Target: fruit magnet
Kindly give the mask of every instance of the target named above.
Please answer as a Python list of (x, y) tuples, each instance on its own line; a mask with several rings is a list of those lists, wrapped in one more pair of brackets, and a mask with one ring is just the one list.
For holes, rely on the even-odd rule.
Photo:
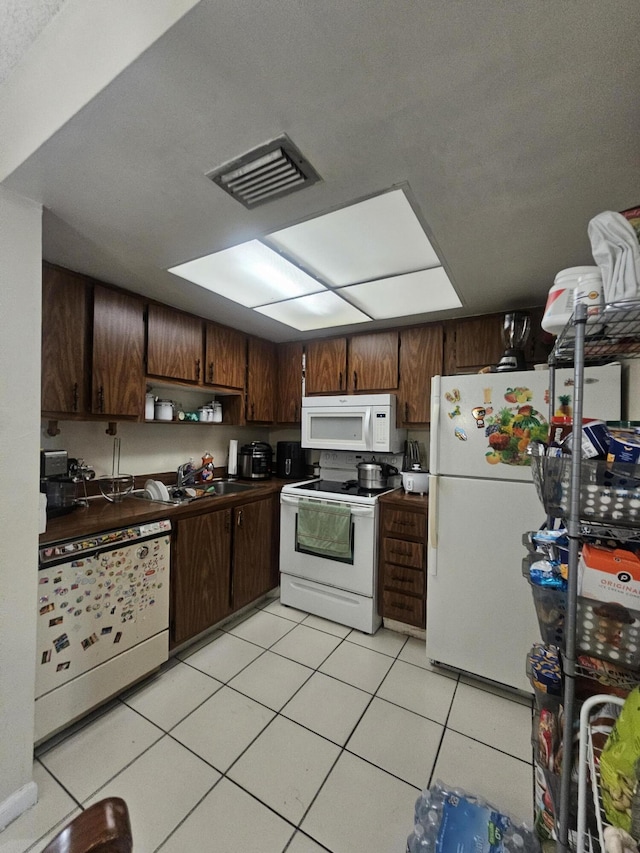
[(485, 431), (488, 441), (489, 449), (484, 456), (488, 464), (501, 464), (527, 466), (532, 463), (526, 452), (527, 445), (534, 440), (546, 441), (548, 434), (548, 425), (544, 416), (529, 403), (533, 396), (530, 390), (524, 387), (507, 388), (504, 396), (505, 402), (508, 404), (485, 418), (486, 424)]

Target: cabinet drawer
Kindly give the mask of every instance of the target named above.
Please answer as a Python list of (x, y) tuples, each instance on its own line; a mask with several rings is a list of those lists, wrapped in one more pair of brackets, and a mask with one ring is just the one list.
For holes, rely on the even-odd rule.
[(426, 539), (426, 515), (419, 513), (392, 509), (385, 507), (382, 516), (382, 535), (408, 536), (425, 541)]
[(421, 543), (387, 537), (383, 538), (382, 553), (383, 560), (387, 563), (392, 563), (401, 566), (406, 566), (418, 569), (423, 569), (425, 565), (425, 552), (424, 545)]
[(425, 609), (423, 599), (404, 595), (391, 591), (385, 590), (383, 594), (383, 617), (395, 620), (419, 627), (425, 627), (426, 623), (425, 618)]
[(402, 566), (385, 563), (382, 567), (383, 584), (385, 589), (394, 589), (399, 592), (413, 594), (411, 595), (423, 596), (425, 588), (425, 574), (423, 570), (402, 567)]

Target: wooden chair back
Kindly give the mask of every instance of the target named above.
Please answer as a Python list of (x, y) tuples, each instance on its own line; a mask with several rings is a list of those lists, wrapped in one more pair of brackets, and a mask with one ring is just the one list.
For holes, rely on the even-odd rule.
[(125, 802), (122, 798), (113, 797), (102, 800), (89, 807), (71, 821), (44, 849), (41, 853), (131, 853), (133, 845), (129, 813)]

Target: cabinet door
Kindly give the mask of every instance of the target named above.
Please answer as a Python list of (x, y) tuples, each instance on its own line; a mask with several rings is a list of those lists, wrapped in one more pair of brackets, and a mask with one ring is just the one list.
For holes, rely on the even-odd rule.
[(212, 626), (231, 612), (230, 601), (231, 509), (206, 513), (176, 522), (173, 550), (171, 586), (172, 592), (171, 637), (173, 646), (179, 644)]
[(144, 304), (141, 298), (95, 285), (94, 291), (93, 331), (92, 412), (99, 414), (142, 417), (144, 400), (143, 354), (144, 350)]
[(42, 334), (41, 407), (43, 411), (54, 413), (86, 413), (88, 409), (89, 363), (89, 305), (90, 289), (86, 280), (79, 275), (44, 265), (42, 285)]
[(395, 390), (398, 386), (398, 333), (394, 331), (353, 336), (349, 342), (349, 386), (351, 391), (374, 391)]
[(456, 320), (447, 324), (445, 350), (445, 375), (454, 375), (458, 373), (474, 373), (487, 366), (497, 364), (505, 349), (502, 339), (502, 315), (488, 315), (476, 318)]
[(201, 319), (181, 312), (167, 306), (151, 303), (148, 309), (147, 374), (193, 382), (200, 382), (202, 377), (203, 334), (203, 324)]
[(247, 403), (246, 421), (251, 422), (273, 422), (275, 418), (276, 360), (275, 346), (272, 342), (257, 338), (250, 337), (248, 343)]
[(245, 385), (246, 363), (246, 335), (231, 328), (211, 323), (206, 323), (206, 346), (204, 383), (213, 385), (243, 390)]
[(301, 418), (302, 378), (302, 367), (303, 347), (301, 342), (278, 344), (277, 353), (277, 408), (276, 419), (278, 423), (283, 424), (287, 423), (300, 424)]
[(399, 425), (406, 426), (429, 423), (430, 419), (430, 388), (432, 376), (441, 374), (443, 369), (443, 329), (441, 324), (400, 330), (400, 373), (397, 420)]
[(305, 344), (306, 362), (305, 381), (306, 395), (336, 393), (347, 390), (347, 338), (337, 338), (326, 340), (312, 341)]
[(233, 510), (234, 522), (233, 568), (232, 577), (232, 595), (233, 611), (237, 610), (277, 586), (278, 581), (277, 568), (274, 564), (272, 544), (273, 516), (273, 496), (246, 504)]

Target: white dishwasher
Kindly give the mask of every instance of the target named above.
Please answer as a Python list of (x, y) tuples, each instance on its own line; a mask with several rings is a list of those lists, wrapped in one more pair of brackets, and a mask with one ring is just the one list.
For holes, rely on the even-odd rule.
[(166, 519), (48, 545), (39, 551), (39, 565), (35, 715), (35, 744), (39, 743), (153, 670), (168, 658), (170, 537), (171, 523)]

